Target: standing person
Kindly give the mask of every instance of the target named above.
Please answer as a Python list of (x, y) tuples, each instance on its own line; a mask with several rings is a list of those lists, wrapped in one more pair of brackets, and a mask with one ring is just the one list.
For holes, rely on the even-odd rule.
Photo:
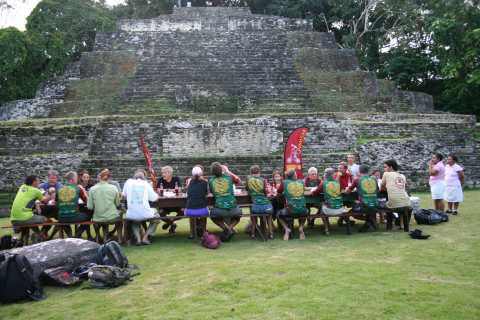
[(222, 241), (229, 241), (235, 233), (234, 228), (240, 221), (241, 211), (237, 204), (233, 188), (233, 184), (240, 184), (240, 179), (235, 175), (229, 171), (228, 167), (224, 166), (217, 162), (214, 162), (211, 166), (212, 177), (210, 178), (209, 183), (210, 190), (216, 199), (211, 213), (212, 221), (223, 230)]
[(459, 203), (463, 201), (463, 193), (462, 186), (464, 182), (464, 171), (462, 167), (457, 164), (458, 160), (457, 156), (453, 154), (449, 154), (447, 160), (447, 164), (445, 168), (445, 180), (446, 186), (445, 199), (448, 204), (448, 208), (447, 213), (458, 214)]
[(434, 203), (435, 210), (445, 211), (444, 201), (445, 193), (445, 167), (443, 163), (443, 156), (438, 153), (433, 154), (429, 163), (429, 176), (430, 174), (429, 182), (431, 193), (432, 199)]
[[(80, 198), (85, 203), (87, 202), (87, 198), (78, 185), (78, 176), (76, 172), (71, 171), (64, 175), (67, 182), (57, 193), (57, 203), (59, 214), (59, 222), (64, 223), (72, 223), (90, 221), (91, 217), (89, 214), (80, 211), (79, 200)], [(81, 225), (75, 237), (81, 237), (82, 233), (88, 229), (87, 236), (91, 239), (90, 231), (90, 226), (86, 225)], [(70, 228), (67, 228), (67, 232), (68, 236), (71, 236), (71, 232)]]
[(286, 202), (285, 204), (285, 208), (279, 211), (278, 215), (279, 221), (284, 229), (284, 240), (289, 240), (292, 231), (288, 225), (287, 219), (298, 217), (299, 223), (299, 240), (305, 240), (304, 226), (308, 212), (304, 195), (305, 189), (303, 181), (297, 179), (296, 170), (291, 170), (286, 173), (286, 178), (278, 192), (284, 194)]
[(356, 156), (353, 154), (349, 154), (347, 157), (347, 164), (348, 170), (351, 174), (354, 178), (355, 177), (359, 176), (359, 165), (355, 163)]
[(35, 204), (37, 200), (44, 203), (50, 199), (48, 195), (44, 196), (39, 188), (40, 182), (37, 176), (32, 175), (27, 177), (26, 178), (24, 184), (22, 184), (18, 190), (12, 205), (10, 218), (12, 225), (17, 226), (36, 224), (40, 224), (46, 222), (47, 218), (34, 211), (36, 206)]
[(206, 218), (209, 214), (207, 198), (208, 192), (208, 181), (203, 176), (203, 169), (199, 166), (195, 166), (192, 170), (192, 176), (189, 180), (187, 188), (187, 202), (185, 212), (186, 216), (190, 217), (190, 238), (195, 238), (195, 233), (200, 237), (206, 229), (207, 222)]
[[(122, 193), (127, 201), (127, 206), (126, 219), (132, 221), (131, 226), (132, 232), (135, 238), (137, 246), (143, 244), (147, 245), (151, 244), (149, 238), (154, 236), (159, 220), (151, 220), (160, 218), (160, 217), (156, 209), (150, 207), (150, 202), (158, 201), (158, 196), (151, 184), (146, 179), (146, 172), (142, 169), (137, 169), (134, 174), (133, 179), (128, 179), (124, 185)], [(141, 231), (142, 223), (150, 219), (149, 225), (143, 237), (141, 237)]]
[[(404, 212), (408, 215), (404, 215), (404, 230), (407, 231), (412, 209), (410, 199), (406, 191), (406, 177), (398, 172), (399, 166), (395, 160), (391, 159), (384, 162), (384, 173), (382, 179), (382, 189), (386, 191), (388, 195), (387, 208), (393, 212)], [(391, 222), (389, 219), (388, 222), (387, 228), (391, 229)]]
[[(250, 168), (250, 175), (247, 179), (246, 187), (252, 201), (251, 213), (255, 215), (266, 215), (267, 217), (268, 228), (270, 233), (268, 238), (273, 239), (273, 224), (272, 219), (273, 207), (270, 201), (267, 197), (269, 190), (269, 186), (267, 181), (260, 176), (261, 171), (259, 165), (255, 165)], [(251, 219), (252, 226), (250, 232), (251, 230), (251, 238), (255, 238), (255, 227), (257, 224), (257, 217), (252, 216)]]
[[(109, 169), (103, 169), (99, 175), (99, 183), (98, 183), (90, 189), (87, 204), (87, 208), (94, 211), (92, 221), (106, 224), (115, 224), (115, 229), (110, 233), (108, 233), (108, 225), (104, 229), (104, 236), (105, 238), (113, 236), (114, 231), (117, 230), (121, 233), (122, 226), (121, 219), (118, 208), (120, 205), (120, 195), (117, 188), (109, 183), (111, 176)], [(101, 241), (99, 233), (99, 229), (96, 225), (97, 240)], [(103, 239), (106, 241), (109, 239)]]
[[(160, 190), (174, 191), (179, 189), (181, 187), (181, 183), (179, 177), (173, 175), (173, 168), (170, 166), (165, 166), (161, 168), (161, 176), (157, 183), (157, 192), (160, 193)], [(168, 208), (163, 208), (159, 210), (160, 217), (165, 217), (172, 213), (176, 213), (176, 216), (178, 217), (183, 215), (183, 209), (176, 207), (172, 207)], [(169, 229), (169, 233), (175, 233), (175, 231), (177, 226), (175, 222), (180, 218), (172, 218), (174, 219), (161, 219), (164, 221), (164, 225), (162, 227), (163, 230)]]

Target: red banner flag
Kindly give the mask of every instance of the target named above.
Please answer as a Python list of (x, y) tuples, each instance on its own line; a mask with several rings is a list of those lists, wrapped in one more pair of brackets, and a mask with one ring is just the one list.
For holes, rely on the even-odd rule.
[(303, 175), (302, 168), (303, 170), (302, 147), (303, 149), (304, 138), (308, 131), (308, 128), (296, 128), (290, 135), (285, 145), (284, 152), (284, 172), (291, 170), (295, 170), (297, 174), (297, 178), (302, 179)]
[(146, 162), (149, 174), (151, 179), (153, 183), (154, 188), (156, 187), (157, 183), (157, 178), (153, 165), (151, 154), (144, 140), (144, 136), (142, 135), (141, 134), (140, 141), (140, 145), (142, 149)]

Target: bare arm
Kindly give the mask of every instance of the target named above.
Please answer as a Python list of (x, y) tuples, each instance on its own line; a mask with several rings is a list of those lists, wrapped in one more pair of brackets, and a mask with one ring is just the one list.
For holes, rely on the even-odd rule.
[(463, 186), (465, 178), (464, 172), (463, 170), (458, 172), (459, 179), (461, 183), (462, 187)]

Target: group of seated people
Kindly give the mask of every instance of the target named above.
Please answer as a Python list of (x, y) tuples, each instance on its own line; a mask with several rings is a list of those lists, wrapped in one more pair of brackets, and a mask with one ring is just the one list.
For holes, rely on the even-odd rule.
[[(144, 169), (136, 170), (132, 178), (127, 180), (122, 189), (112, 178), (111, 172), (106, 168), (97, 175), (97, 183), (93, 184), (87, 171), (65, 173), (65, 184), (60, 184), (57, 171), (49, 170), (47, 181), (42, 184), (37, 176), (28, 176), (16, 195), (11, 211), (11, 221), (14, 226), (41, 224), (53, 218), (62, 223), (75, 223), (89, 221), (105, 224), (115, 224), (122, 221), (121, 212), (122, 200), (127, 204), (125, 218), (130, 224), (133, 238), (137, 244), (150, 244), (159, 222), (164, 221), (163, 229), (175, 232), (175, 221), (182, 215), (190, 217), (192, 237), (205, 231), (208, 217), (222, 230), (221, 239), (228, 242), (236, 232), (234, 227), (239, 223), (242, 212), (237, 203), (234, 185), (241, 185), (241, 180), (226, 166), (214, 161), (210, 169), (211, 177), (206, 177), (203, 166), (197, 165), (192, 170), (192, 175), (183, 186), (186, 193), (186, 208), (157, 208), (155, 204), (167, 192), (178, 191), (182, 186), (180, 179), (173, 175), (173, 169), (167, 165), (161, 169), (162, 176), (155, 185), (147, 180), (147, 175)], [(315, 205), (326, 216), (336, 216), (346, 212), (346, 207), (360, 206), (365, 218), (364, 230), (375, 228), (376, 214), (379, 206), (378, 195), (381, 190), (388, 194), (387, 207), (392, 210), (401, 210), (412, 207), (407, 193), (405, 176), (398, 172), (398, 165), (395, 160), (384, 161), (384, 174), (380, 179), (380, 171), (371, 172), (367, 166), (355, 164), (353, 155), (349, 155), (346, 163), (340, 163), (337, 169), (327, 168), (324, 172), (323, 179), (319, 177), (317, 168), (309, 168), (306, 179), (298, 179), (295, 170), (286, 171), (283, 177), (279, 170), (274, 170), (271, 182), (261, 176), (261, 167), (253, 165), (244, 185), (251, 199), (251, 225), (257, 225), (257, 216), (266, 215), (270, 232), (269, 237), (273, 238), (273, 219), (277, 219), (285, 241), (291, 237), (293, 217), (299, 219), (299, 239), (305, 239), (304, 227), (309, 218), (310, 208)], [(84, 231), (91, 238), (89, 225), (78, 229), (76, 236), (80, 237)], [(323, 200), (321, 207), (306, 200), (322, 196)], [(214, 198), (214, 204), (210, 209), (207, 198), (210, 193)], [(253, 226), (250, 230), (251, 237), (256, 237)], [(46, 237), (48, 226), (40, 231)], [(176, 213), (177, 217), (165, 217), (171, 213)], [(104, 232), (106, 238), (112, 235)], [(350, 223), (347, 217), (345, 223)]]

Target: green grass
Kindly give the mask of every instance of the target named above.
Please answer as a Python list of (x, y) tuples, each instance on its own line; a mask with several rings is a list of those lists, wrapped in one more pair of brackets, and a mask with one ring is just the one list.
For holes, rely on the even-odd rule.
[[(428, 241), (411, 240), (406, 233), (400, 231), (345, 235), (344, 230), (335, 226), (330, 236), (322, 235), (320, 227), (308, 231), (306, 241), (294, 240), (287, 242), (278, 239), (265, 243), (249, 240), (245, 234), (238, 234), (232, 242), (223, 244), (218, 250), (208, 250), (187, 239), (187, 225), (182, 224), (177, 235), (171, 236), (159, 229), (154, 245), (147, 247), (130, 247), (125, 249), (130, 261), (140, 267), (142, 273), (126, 286), (109, 290), (83, 290), (79, 288), (46, 288), (48, 297), (45, 301), (1, 306), (0, 319), (30, 319), (34, 314), (36, 319), (345, 319), (480, 319), (480, 257), (478, 201), (480, 197), (480, 190), (466, 192), (466, 201), (461, 207), (459, 216), (452, 216), (450, 222), (434, 226), (421, 226), (422, 230), (431, 235)], [(428, 194), (421, 194), (423, 208), (431, 206)], [(6, 224), (8, 220), (2, 219), (0, 224)]]

